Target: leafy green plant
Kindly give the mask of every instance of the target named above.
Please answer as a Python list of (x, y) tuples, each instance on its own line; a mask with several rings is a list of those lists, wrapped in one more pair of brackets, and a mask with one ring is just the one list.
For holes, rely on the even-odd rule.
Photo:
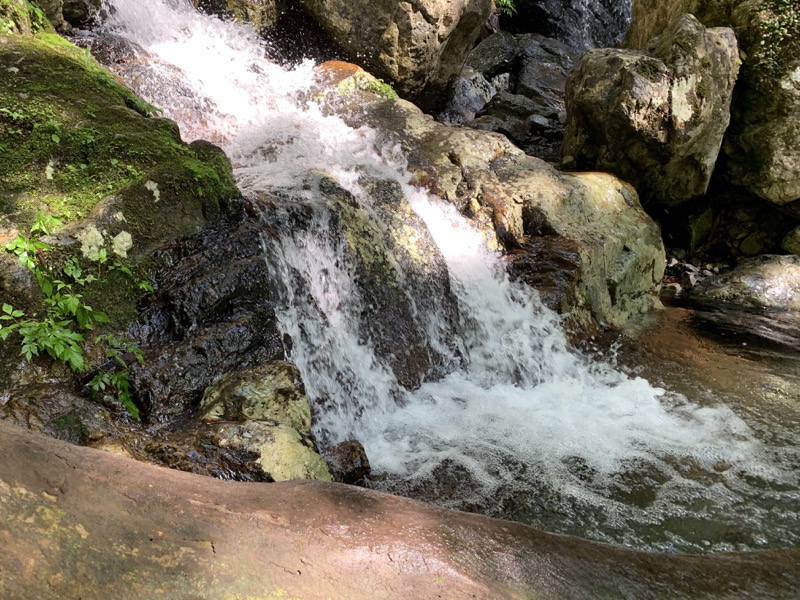
[[(95, 276), (84, 272), (76, 258), (68, 259), (59, 271), (48, 267), (45, 254), (51, 246), (39, 238), (48, 234), (61, 223), (57, 218), (39, 212), (27, 236), (21, 234), (6, 245), (6, 250), (16, 254), (20, 262), (34, 274), (43, 296), (43, 311), (31, 316), (5, 302), (0, 309), (0, 340), (6, 341), (15, 332), (21, 339), (21, 355), (28, 359), (45, 354), (65, 364), (75, 373), (86, 370), (84, 333), (93, 329), (95, 324), (110, 322), (109, 317), (102, 311), (96, 310), (86, 304), (77, 289), (95, 280)], [(122, 358), (123, 351), (132, 353), (136, 360), (141, 360), (141, 351), (128, 342), (122, 342), (110, 336), (100, 336), (97, 340), (107, 346), (106, 354), (126, 369), (109, 374), (106, 380), (102, 376), (89, 387), (93, 390), (110, 388), (134, 419), (139, 419), (139, 413), (132, 399), (130, 380), (127, 373), (128, 365)]]
[(112, 361), (112, 370), (101, 370), (89, 381), (88, 386), (94, 396), (105, 396), (110, 393), (123, 405), (134, 419), (140, 420), (139, 410), (133, 401), (129, 371), (131, 359), (126, 360), (127, 355), (137, 362), (143, 363), (143, 356), (141, 350), (130, 341), (119, 339), (110, 334), (99, 337), (98, 341), (106, 345), (106, 357)]
[(46, 20), (43, 10), (37, 5), (28, 1), (28, 4), (30, 19), (33, 30), (36, 32), (45, 28)]
[(515, 0), (495, 0), (494, 2), (499, 11), (507, 16), (511, 16), (515, 15), (517, 11), (515, 3)]
[(397, 92), (393, 89), (391, 85), (387, 83), (382, 79), (376, 79), (368, 82), (366, 86), (366, 89), (381, 95), (390, 100), (399, 98)]

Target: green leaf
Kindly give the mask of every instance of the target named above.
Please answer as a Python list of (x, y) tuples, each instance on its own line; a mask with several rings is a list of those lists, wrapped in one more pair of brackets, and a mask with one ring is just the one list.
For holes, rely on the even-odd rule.
[(61, 140), (59, 135), (54, 133), (54, 134), (51, 135), (51, 140), (57, 144), (59, 144)]
[(101, 311), (92, 311), (92, 318), (94, 322), (101, 323), (109, 323), (112, 321), (105, 312)]
[(11, 315), (13, 311), (13, 307), (9, 304), (3, 304), (2, 310), (5, 314)]

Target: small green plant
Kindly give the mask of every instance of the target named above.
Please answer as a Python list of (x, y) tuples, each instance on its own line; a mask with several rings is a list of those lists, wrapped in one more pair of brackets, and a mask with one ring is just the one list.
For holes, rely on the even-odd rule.
[(382, 79), (376, 79), (368, 82), (366, 86), (366, 89), (381, 95), (390, 100), (399, 98), (397, 92), (393, 89), (391, 85), (387, 83)]
[(757, 38), (755, 47), (751, 51), (755, 63), (764, 67), (768, 75), (772, 77), (780, 77), (783, 73), (789, 57), (794, 56), (800, 43), (800, 0), (764, 0), (764, 6), (766, 10), (765, 17), (756, 23)]
[[(35, 315), (29, 315), (5, 302), (0, 310), (0, 340), (6, 341), (14, 332), (21, 337), (21, 355), (30, 360), (45, 353), (55, 360), (64, 363), (75, 373), (86, 370), (84, 333), (93, 329), (94, 324), (110, 322), (109, 317), (102, 311), (96, 310), (86, 304), (77, 289), (97, 279), (94, 275), (84, 273), (76, 258), (68, 259), (59, 271), (47, 265), (45, 254), (51, 247), (40, 239), (61, 224), (60, 219), (39, 212), (28, 235), (19, 235), (6, 245), (6, 250), (16, 254), (20, 262), (34, 274), (43, 296), (43, 311)], [(124, 351), (132, 353), (137, 360), (141, 360), (141, 352), (128, 342), (121, 342), (110, 336), (101, 336), (97, 340), (107, 346), (106, 355), (123, 365), (125, 370), (109, 374), (107, 379), (97, 375), (92, 381), (96, 383), (91, 390), (110, 388), (132, 416), (138, 420), (139, 415), (132, 398), (126, 362), (121, 359)]]
[(497, 9), (503, 14), (509, 17), (515, 15), (517, 11), (515, 3), (515, 0), (495, 0), (494, 3)]
[[(131, 359), (143, 364), (143, 356), (141, 350), (130, 341), (119, 339), (110, 334), (99, 337), (97, 341), (106, 345), (106, 356), (112, 363), (113, 370), (101, 370), (89, 381), (88, 386), (95, 397), (103, 396), (104, 397), (110, 393), (123, 405), (134, 419), (140, 420), (139, 411), (133, 400), (129, 370)], [(126, 355), (131, 357), (126, 360)]]

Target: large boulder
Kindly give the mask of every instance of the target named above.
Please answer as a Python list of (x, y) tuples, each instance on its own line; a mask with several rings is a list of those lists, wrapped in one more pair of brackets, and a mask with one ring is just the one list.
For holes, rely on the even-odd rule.
[(348, 0), (299, 0), (301, 4), (354, 60), (370, 71), (394, 85), (398, 93), (428, 111), (440, 109), (451, 95), (465, 60), (489, 14), (491, 0), (419, 0), (412, 3), (395, 0), (381, 0), (377, 2), (355, 2)]
[(645, 201), (655, 201), (668, 205), (678, 204), (703, 195), (707, 190), (729, 120), (731, 98), (738, 71), (738, 50), (733, 30), (727, 28), (705, 29), (692, 15), (684, 15), (665, 33), (651, 41), (648, 52), (609, 49), (591, 50), (584, 54), (579, 67), (571, 74), (567, 84), (567, 131), (563, 149), (565, 159), (581, 168), (607, 170), (633, 183)]
[(800, 150), (796, 141), (800, 133), (800, 20), (797, 3), (766, 0), (735, 0), (731, 2), (720, 2), (716, 0), (678, 0), (666, 3), (653, 0), (637, 0), (634, 4), (634, 20), (625, 45), (636, 48), (644, 48), (645, 41), (662, 30), (668, 18), (678, 10), (694, 13), (706, 27), (730, 26), (735, 30), (742, 53), (741, 75), (735, 89), (730, 126), (723, 147), (724, 158), (720, 171), (730, 182), (746, 187), (750, 192), (799, 216), (798, 205), (791, 205), (800, 198)]
[(284, 598), (373, 600), (442, 597), (486, 600), (500, 598), (616, 598), (700, 600), (746, 597), (767, 600), (795, 598), (800, 584), (800, 558), (796, 549), (699, 556), (642, 552), (542, 532), (525, 525), (427, 506), (418, 502), (352, 486), (310, 481), (262, 484), (222, 481), (163, 469), (96, 450), (77, 447), (0, 422), (0, 540), (0, 584), (4, 598), (50, 600), (69, 598)]

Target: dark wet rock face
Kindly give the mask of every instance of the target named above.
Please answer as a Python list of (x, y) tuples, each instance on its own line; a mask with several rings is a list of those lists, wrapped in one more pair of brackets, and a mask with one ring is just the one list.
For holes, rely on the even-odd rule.
[(560, 147), (564, 134), (565, 110), (564, 95), (567, 76), (577, 60), (577, 53), (565, 44), (538, 34), (516, 35), (501, 31), (484, 40), (470, 54), (458, 85), (456, 96), (440, 117), (445, 121), (465, 123), (472, 127), (504, 134), (530, 155), (554, 162), (560, 159)]
[(370, 475), (371, 467), (363, 445), (358, 440), (347, 440), (323, 451), (322, 455), (328, 465), (334, 480), (341, 483), (354, 484), (363, 484), (365, 479)]
[(610, 47), (619, 46), (631, 21), (633, 1), (629, 0), (529, 0), (515, 3), (517, 15), (501, 18), (501, 26), (512, 31), (539, 33), (559, 40), (578, 51), (594, 47)]
[(568, 312), (568, 308), (575, 303), (575, 289), (580, 276), (580, 257), (578, 245), (566, 237), (551, 235), (550, 236), (532, 237), (529, 243), (510, 253), (507, 258), (507, 268), (512, 278), (519, 279), (538, 291), (541, 300), (549, 308), (561, 313)]
[(169, 266), (159, 280), (156, 301), (133, 328), (147, 351), (144, 366), (137, 367), (134, 373), (134, 382), (151, 420), (163, 422), (176, 418), (197, 406), (205, 388), (223, 373), (283, 358), (283, 348), (272, 305), (268, 299), (269, 280), (259, 236), (262, 225), (243, 211), (233, 222), (214, 228), (156, 254), (157, 259)]

